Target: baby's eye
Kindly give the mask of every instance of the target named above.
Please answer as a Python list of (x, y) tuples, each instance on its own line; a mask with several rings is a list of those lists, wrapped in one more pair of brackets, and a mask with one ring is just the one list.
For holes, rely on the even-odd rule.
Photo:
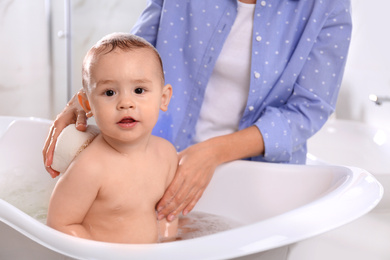
[(111, 90), (107, 90), (103, 93), (107, 96), (113, 96), (115, 93), (115, 91)]
[(137, 88), (133, 91), (137, 94), (141, 94), (145, 92), (146, 91), (142, 88)]

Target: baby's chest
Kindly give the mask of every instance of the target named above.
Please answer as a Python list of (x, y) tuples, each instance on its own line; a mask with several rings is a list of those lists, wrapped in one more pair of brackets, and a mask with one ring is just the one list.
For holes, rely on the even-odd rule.
[(97, 200), (98, 200), (105, 204), (106, 206), (115, 210), (135, 210), (137, 209), (154, 207), (163, 195), (165, 191), (165, 184), (164, 179), (159, 176), (153, 176), (153, 174), (146, 174), (144, 175), (129, 175), (116, 178), (111, 178), (103, 185), (99, 191)]

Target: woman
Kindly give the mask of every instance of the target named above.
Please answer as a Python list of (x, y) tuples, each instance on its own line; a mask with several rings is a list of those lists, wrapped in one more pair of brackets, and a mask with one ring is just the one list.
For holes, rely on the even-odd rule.
[[(174, 179), (157, 206), (159, 220), (165, 217), (173, 221), (181, 211), (185, 215), (192, 210), (209, 183), (216, 167), (224, 162), (246, 158), (257, 161), (291, 163), (306, 163), (306, 140), (319, 130), (334, 111), (345, 65), (352, 30), (349, 0), (269, 0), (263, 1), (237, 0), (191, 1), (169, 0), (151, 0), (132, 31), (152, 43), (158, 50), (163, 60), (166, 83), (172, 84), (174, 93), (168, 112), (161, 114), (153, 133), (171, 141), (179, 152), (179, 165)], [(43, 151), (46, 168), (54, 177), (57, 173), (50, 168), (55, 142), (62, 129), (68, 124), (77, 121), (79, 130), (85, 129), (87, 119), (73, 98), (54, 123)]]

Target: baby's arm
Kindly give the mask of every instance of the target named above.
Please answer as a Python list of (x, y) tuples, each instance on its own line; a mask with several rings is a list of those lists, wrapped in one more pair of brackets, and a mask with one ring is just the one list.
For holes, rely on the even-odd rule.
[(92, 239), (89, 231), (83, 224), (83, 220), (96, 197), (100, 186), (98, 179), (91, 168), (91, 164), (82, 163), (82, 161), (77, 160), (73, 162), (65, 173), (57, 183), (51, 197), (49, 207), (47, 219), (47, 225), (62, 232), (78, 237)]

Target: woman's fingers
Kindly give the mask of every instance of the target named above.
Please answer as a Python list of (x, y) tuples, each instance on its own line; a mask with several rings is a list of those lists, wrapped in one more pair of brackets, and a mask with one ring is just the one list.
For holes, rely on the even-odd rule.
[[(194, 181), (189, 184), (184, 184), (179, 188), (177, 193), (170, 199), (168, 203), (160, 205), (166, 205), (158, 213), (158, 218), (162, 219), (167, 216), (168, 221), (172, 221), (183, 211), (183, 215), (187, 215), (195, 206), (197, 202), (198, 202), (207, 186), (208, 182), (206, 183), (200, 182), (202, 183), (198, 183)], [(170, 195), (174, 193), (174, 191), (170, 191)]]
[(191, 212), (199, 200), (202, 196), (207, 186), (206, 186), (202, 189), (198, 190), (198, 191), (191, 201), (192, 202), (188, 203), (186, 207), (184, 208), (183, 213), (184, 216)]
[(76, 122), (76, 129), (80, 131), (86, 131), (87, 127), (87, 118), (86, 114), (84, 110), (78, 110)]
[(47, 139), (43, 152), (44, 156), (45, 164), (46, 167), (51, 166), (53, 158), (53, 155), (58, 136), (59, 136), (61, 132), (68, 124), (72, 123), (72, 121), (66, 124), (67, 123), (62, 123), (61, 119), (62, 120), (65, 120), (60, 117), (58, 117), (54, 122), (52, 126), (51, 125), (51, 130)]
[(65, 127), (64, 125), (55, 122), (52, 126), (43, 151), (45, 167), (48, 172), (52, 177), (53, 178), (57, 177), (60, 173), (56, 171), (51, 168), (51, 165), (53, 161), (53, 158), (55, 147), (58, 137), (62, 131)]
[(174, 220), (181, 212), (184, 216), (188, 214), (194, 207), (200, 198), (203, 193), (205, 189), (205, 187), (201, 189), (195, 188), (191, 189), (182, 203), (172, 212), (166, 218), (170, 221)]
[(53, 178), (59, 175), (59, 173), (51, 168), (51, 165), (53, 161), (53, 156), (55, 147), (58, 137), (64, 128), (70, 124), (76, 123), (76, 128), (81, 131), (85, 131), (87, 127), (87, 118), (84, 111), (79, 104), (77, 100), (77, 96), (75, 94), (69, 102), (63, 111), (59, 114), (51, 127), (42, 152), (44, 161), (45, 168)]
[(184, 210), (183, 215), (188, 214), (195, 206), (212, 178), (215, 168), (217, 164), (208, 153), (204, 150), (202, 145), (198, 144), (187, 149), (179, 154), (179, 165), (173, 181), (166, 191), (163, 197), (157, 205), (158, 217), (160, 219), (167, 217), (168, 221), (174, 219)]
[(52, 176), (50, 177), (55, 178), (60, 175), (60, 173), (54, 170), (49, 166), (46, 166), (46, 167), (47, 172)]
[(210, 182), (217, 166), (224, 162), (224, 157), (223, 155), (226, 151), (226, 144), (225, 139), (217, 138), (213, 138), (193, 145), (180, 152), (178, 155), (179, 163), (174, 179), (157, 206), (158, 218), (162, 218), (167, 217), (168, 221), (177, 217), (177, 216), (181, 211), (185, 215), (189, 213), (195, 206)]
[(47, 160), (47, 152), (48, 148), (50, 145), (52, 137), (53, 127), (54, 127), (53, 124), (50, 128), (50, 131), (46, 139), (42, 152), (43, 157), (45, 165), (46, 166), (47, 162), (48, 164), (49, 162), (51, 166), (51, 160), (50, 162)]
[(174, 178), (157, 205), (158, 217), (158, 219), (162, 219), (164, 218), (175, 209), (179, 205), (176, 205), (178, 199), (175, 195), (179, 195), (179, 199), (180, 198), (183, 191), (181, 191), (184, 181), (184, 179), (182, 175), (177, 172), (179, 171), (177, 171)]
[(171, 221), (175, 219), (186, 207), (192, 200), (192, 199), (197, 192), (196, 187), (192, 187), (188, 185), (182, 187), (175, 197), (173, 198), (172, 202), (168, 205), (166, 214), (168, 221)]

